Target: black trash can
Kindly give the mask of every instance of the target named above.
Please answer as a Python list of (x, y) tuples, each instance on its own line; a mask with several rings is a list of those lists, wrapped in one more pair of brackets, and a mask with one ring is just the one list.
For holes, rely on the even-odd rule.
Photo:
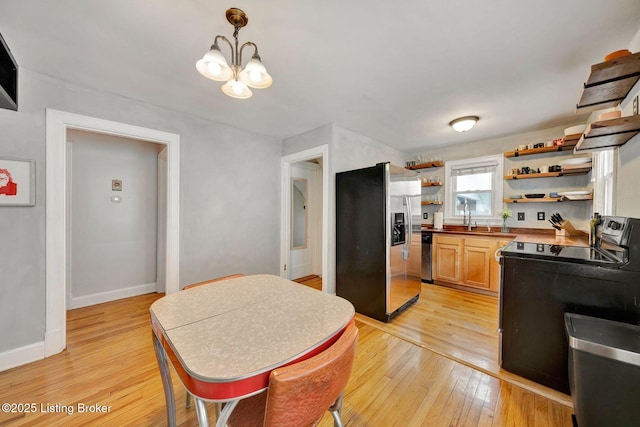
[(569, 381), (575, 416), (578, 427), (593, 427), (640, 426), (640, 326), (569, 313), (565, 313), (565, 325), (569, 342)]

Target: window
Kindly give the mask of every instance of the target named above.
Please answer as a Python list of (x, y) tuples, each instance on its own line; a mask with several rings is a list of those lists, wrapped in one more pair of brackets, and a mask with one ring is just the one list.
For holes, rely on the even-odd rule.
[(615, 149), (608, 149), (593, 153), (593, 162), (594, 164), (592, 177), (594, 182), (594, 198), (593, 207), (594, 211), (603, 215), (614, 215), (614, 198), (615, 160)]
[(503, 204), (503, 179), (502, 175), (503, 165), (503, 156), (498, 155), (478, 158), (447, 162), (445, 165), (446, 185), (445, 216), (449, 221), (463, 221), (465, 206), (471, 211), (472, 221), (499, 219)]

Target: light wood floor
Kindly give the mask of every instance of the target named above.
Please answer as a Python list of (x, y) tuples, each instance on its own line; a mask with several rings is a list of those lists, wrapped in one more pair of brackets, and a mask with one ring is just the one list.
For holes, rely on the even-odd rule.
[[(73, 426), (86, 425), (149, 426), (166, 425), (164, 395), (151, 340), (148, 306), (162, 295), (150, 294), (104, 304), (68, 311), (67, 349), (59, 355), (0, 373), (0, 403), (35, 403), (36, 413), (0, 413), (0, 426), (11, 425)], [(355, 364), (345, 395), (343, 418), (346, 426), (571, 426), (569, 407), (429, 350), (406, 339), (358, 315), (356, 323), (360, 330)], [(173, 380), (176, 393), (178, 426), (197, 426), (195, 409), (184, 409), (184, 390), (175, 375)], [(108, 413), (77, 413), (79, 403), (111, 406)], [(55, 405), (73, 408), (75, 413), (55, 412)], [(332, 426), (331, 416), (326, 414), (320, 426)], [(211, 408), (210, 421), (216, 419)], [(48, 414), (41, 411), (50, 407)]]
[(485, 373), (547, 397), (568, 406), (572, 405), (570, 396), (501, 369), (498, 362), (498, 300), (496, 296), (483, 295), (436, 285), (423, 284), (420, 297), (416, 303), (403, 312), (390, 323), (384, 323), (359, 314), (355, 315), (357, 319), (374, 327)]

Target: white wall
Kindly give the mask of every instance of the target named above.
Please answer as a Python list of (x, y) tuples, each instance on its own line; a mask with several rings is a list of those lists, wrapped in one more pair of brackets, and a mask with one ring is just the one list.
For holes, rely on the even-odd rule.
[[(68, 281), (68, 308), (76, 308), (122, 297), (155, 291), (156, 271), (158, 192), (157, 155), (162, 146), (153, 143), (70, 129), (67, 135), (72, 164), (70, 182), (71, 221), (69, 225), (70, 237), (70, 265)], [(121, 191), (112, 191), (112, 183), (115, 179), (123, 181)], [(120, 202), (114, 202), (111, 197), (118, 197)]]
[[(503, 204), (513, 212), (513, 217), (507, 221), (508, 226), (517, 227), (551, 229), (548, 219), (552, 213), (557, 212), (579, 229), (587, 231), (589, 226), (589, 219), (592, 214), (592, 203), (588, 201), (574, 201), (570, 202), (556, 203)], [(572, 125), (571, 123), (565, 126), (561, 126), (504, 137), (441, 148), (425, 153), (428, 158), (435, 156), (442, 157), (445, 162), (455, 160), (498, 154), (513, 150), (519, 145), (523, 144), (543, 142), (564, 136), (564, 129)], [(505, 197), (512, 195), (523, 195), (529, 193), (544, 193), (588, 189), (592, 188), (591, 173), (571, 177), (545, 178), (512, 181), (504, 181), (504, 193)], [(556, 165), (559, 161), (574, 156), (572, 151), (553, 153), (504, 159), (504, 169), (526, 166), (535, 167), (546, 165)], [(433, 212), (444, 209), (441, 207), (425, 206), (422, 212), (429, 212), (429, 219), (424, 223), (433, 223)], [(440, 168), (433, 171), (426, 169), (426, 175), (437, 174), (444, 178), (444, 168)], [(525, 221), (517, 221), (517, 212), (525, 212)], [(537, 212), (545, 212), (545, 221), (537, 220)], [(589, 152), (576, 154), (580, 156), (590, 156)], [(423, 194), (433, 194), (427, 190), (423, 190)], [(477, 225), (484, 226), (482, 221)], [(499, 226), (500, 222), (492, 225)], [(441, 198), (445, 194), (441, 191)]]
[(329, 124), (299, 135), (285, 139), (282, 144), (282, 152), (283, 156), (303, 151), (310, 148), (328, 144), (330, 161), (329, 168), (330, 177), (329, 182), (329, 214), (328, 227), (329, 231), (328, 242), (329, 249), (328, 274), (326, 290), (331, 293), (335, 293), (335, 181), (335, 174), (339, 172), (371, 166), (381, 162), (389, 162), (403, 166), (406, 154), (385, 145), (371, 138), (356, 133), (333, 124)]
[(180, 250), (180, 286), (214, 277), (237, 272), (279, 274), (280, 141), (220, 124), (213, 121), (153, 106), (121, 95), (99, 92), (20, 68), (18, 112), (0, 108), (0, 153), (4, 156), (32, 159), (36, 160), (36, 203), (34, 207), (0, 208), (0, 230), (4, 249), (0, 264), (0, 360), (4, 353), (42, 342), (45, 330), (45, 150), (45, 107), (179, 134), (181, 151)]
[[(637, 186), (640, 181), (640, 133), (631, 139), (619, 149), (616, 193), (616, 215), (640, 218), (640, 193)], [(628, 116), (633, 114), (633, 99), (640, 96), (640, 81), (632, 89), (629, 94), (621, 104), (622, 116)], [(632, 52), (640, 52), (640, 28), (628, 48)]]

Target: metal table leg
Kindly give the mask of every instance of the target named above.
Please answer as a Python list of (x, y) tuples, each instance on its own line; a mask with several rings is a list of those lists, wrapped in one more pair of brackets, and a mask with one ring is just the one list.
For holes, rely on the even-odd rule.
[(159, 340), (153, 332), (152, 335), (154, 348), (161, 375), (165, 397), (167, 412), (167, 422), (169, 427), (176, 427), (176, 414), (174, 394), (172, 382), (167, 360), (167, 355)]
[[(225, 403), (223, 409), (219, 410), (222, 405), (221, 403), (216, 403), (216, 412), (217, 418), (216, 423), (216, 427), (225, 427), (228, 420), (233, 410), (239, 401), (240, 400), (234, 400)], [(198, 421), (200, 427), (209, 427), (208, 418), (206, 407), (206, 402), (198, 397), (194, 396), (195, 404), (197, 413)]]
[(232, 412), (240, 400), (234, 400), (226, 403), (221, 411), (216, 423), (216, 427), (225, 427), (228, 420)]

